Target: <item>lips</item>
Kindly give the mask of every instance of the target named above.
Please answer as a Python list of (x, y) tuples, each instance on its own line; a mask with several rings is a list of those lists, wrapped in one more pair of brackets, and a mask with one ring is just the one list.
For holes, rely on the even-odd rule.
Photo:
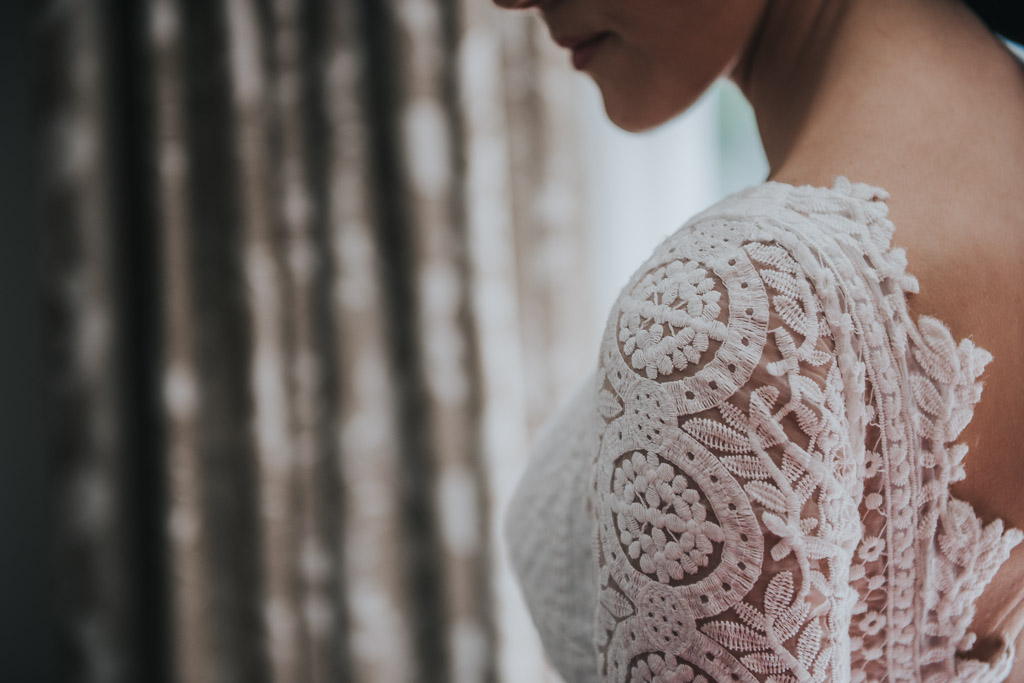
[(608, 31), (580, 36), (572, 36), (555, 41), (560, 45), (568, 48), (572, 50), (572, 62), (574, 67), (581, 70), (586, 67), (595, 52), (598, 48), (610, 34)]

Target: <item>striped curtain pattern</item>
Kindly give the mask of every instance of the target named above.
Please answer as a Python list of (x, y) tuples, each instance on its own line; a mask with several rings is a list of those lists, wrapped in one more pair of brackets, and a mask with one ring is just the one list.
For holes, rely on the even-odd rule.
[(500, 540), (501, 516), (537, 426), (592, 360), (597, 347), (586, 339), (589, 300), (572, 74), (535, 17), (501, 12), (486, 0), (60, 0), (40, 9), (34, 41), (46, 313), (46, 367), (62, 680), (250, 683), (551, 681)]

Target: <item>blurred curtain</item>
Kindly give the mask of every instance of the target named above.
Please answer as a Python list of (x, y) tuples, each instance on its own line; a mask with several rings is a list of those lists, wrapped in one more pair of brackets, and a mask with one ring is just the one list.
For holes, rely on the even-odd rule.
[(589, 310), (571, 77), (536, 18), (500, 12), (486, 0), (66, 0), (46, 3), (36, 21), (34, 95), (39, 146), (39, 216), (44, 245), (48, 426), (58, 583), (52, 602), (59, 619), (62, 680), (118, 682), (543, 681), (539, 650), (497, 536), (502, 508), (524, 463), (528, 442), (545, 415), (590, 365), (597, 341), (581, 340)]

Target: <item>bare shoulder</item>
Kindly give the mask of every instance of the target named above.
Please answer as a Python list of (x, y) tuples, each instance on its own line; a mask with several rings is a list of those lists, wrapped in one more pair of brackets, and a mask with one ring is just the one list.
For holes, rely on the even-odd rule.
[(941, 202), (924, 190), (901, 199), (895, 192), (890, 200), (892, 220), (896, 226), (893, 242), (906, 249), (908, 268), (920, 283), (919, 292), (907, 296), (908, 309), (913, 319), (928, 315), (944, 321), (956, 339), (969, 338), (994, 356), (982, 377), (983, 391), (972, 420), (961, 434), (972, 453), (965, 462), (968, 478), (953, 485), (954, 494), (972, 503), (983, 518), (1001, 518), (1015, 526), (1024, 527), (1024, 504), (1017, 491), (1024, 475), (1024, 462), (1018, 445), (1024, 437), (1024, 426), (1017, 417), (1024, 406), (1024, 357), (1020, 345), (1024, 331), (1024, 202), (1014, 211), (1009, 204), (980, 201), (968, 191), (957, 202)]
[[(985, 522), (1000, 518), (1009, 526), (1024, 528), (1024, 499), (1018, 494), (1024, 477), (1024, 462), (1019, 445), (1024, 439), (1024, 423), (1018, 418), (1024, 408), (1024, 355), (1021, 344), (1024, 329), (1024, 199), (1010, 193), (998, 173), (990, 169), (973, 177), (964, 177), (943, 193), (921, 180), (905, 179), (906, 190), (894, 193), (890, 201), (895, 243), (906, 248), (908, 268), (919, 279), (920, 291), (907, 297), (911, 317), (932, 316), (945, 322), (956, 339), (969, 338), (994, 356), (982, 376), (983, 391), (972, 418), (958, 438), (969, 446), (969, 453), (964, 462), (966, 477), (950, 486), (952, 495), (971, 504)], [(1024, 545), (1016, 547), (977, 601), (972, 630), (981, 633), (1014, 633), (1020, 628), (1000, 619), (1024, 620), (1021, 607), (1007, 611), (1018, 599), (1024, 580)], [(1019, 665), (1011, 679), (1024, 675), (1024, 665)]]

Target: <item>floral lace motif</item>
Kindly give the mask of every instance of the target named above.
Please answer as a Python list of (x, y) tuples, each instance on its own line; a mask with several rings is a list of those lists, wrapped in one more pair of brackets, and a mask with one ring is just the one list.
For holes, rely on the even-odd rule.
[(660, 245), (624, 288), (608, 320), (597, 370), (595, 402), (602, 422), (593, 478), (594, 548), (599, 588), (594, 631), (601, 680), (636, 683), (658, 681), (998, 681), (1009, 666), (962, 659), (976, 598), (1023, 534), (996, 521), (984, 527), (969, 504), (950, 497), (948, 484), (962, 478), (967, 445), (952, 443), (970, 420), (981, 392), (980, 374), (992, 356), (966, 339), (957, 344), (943, 323), (927, 316), (911, 321), (904, 293), (918, 290), (902, 249), (893, 249), (884, 190), (838, 178), (833, 188), (796, 187), (770, 182), (733, 195), (698, 215)]
[(636, 370), (643, 370), (648, 378), (655, 379), (660, 375), (669, 375), (675, 370), (685, 370), (689, 363), (698, 364), (702, 353), (707, 351), (710, 340), (721, 341), (725, 339), (725, 324), (718, 320), (721, 310), (718, 304), (721, 293), (715, 289), (715, 280), (694, 262), (676, 260), (648, 275), (639, 285), (635, 296), (628, 295), (622, 300), (621, 307), (619, 340), (623, 343), (623, 352), (630, 356), (631, 365)]
[(719, 525), (707, 519), (707, 510), (700, 500), (699, 489), (690, 487), (687, 479), (670, 464), (659, 460), (654, 454), (634, 451), (631, 459), (623, 459), (614, 473), (615, 515), (621, 542), (630, 558), (637, 560), (642, 571), (664, 583), (674, 580), (682, 580), (686, 574), (694, 574), (707, 564), (714, 547), (724, 541), (724, 532)]

